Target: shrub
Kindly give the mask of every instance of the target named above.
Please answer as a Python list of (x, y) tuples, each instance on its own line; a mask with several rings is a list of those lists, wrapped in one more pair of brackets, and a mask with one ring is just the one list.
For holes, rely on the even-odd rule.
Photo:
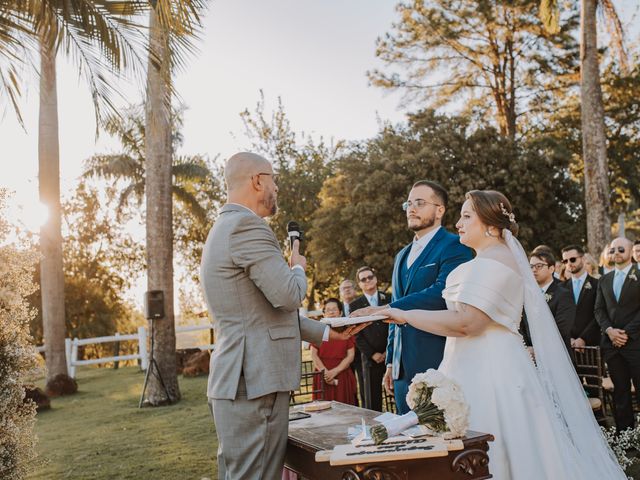
[(29, 334), (29, 322), (34, 314), (24, 298), (33, 292), (35, 287), (32, 281), (33, 269), (38, 259), (33, 251), (21, 251), (13, 245), (5, 243), (9, 228), (2, 216), (6, 193), (0, 189), (0, 479), (11, 480), (24, 478), (35, 455), (35, 440), (33, 429), (35, 418), (35, 405), (31, 402), (24, 403), (25, 392), (24, 387), (26, 376), (36, 367), (36, 353)]

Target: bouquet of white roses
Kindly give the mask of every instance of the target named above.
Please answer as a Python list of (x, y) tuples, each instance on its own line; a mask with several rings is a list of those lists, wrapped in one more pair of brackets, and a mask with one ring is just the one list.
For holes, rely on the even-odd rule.
[(468, 427), (469, 409), (459, 385), (435, 369), (430, 369), (426, 372), (415, 375), (410, 386), (406, 399), (408, 404), (412, 411), (397, 418), (371, 428), (371, 436), (375, 443), (379, 444), (391, 436), (395, 435), (417, 424), (424, 425), (434, 432), (446, 434), (450, 438), (462, 437), (465, 433)]

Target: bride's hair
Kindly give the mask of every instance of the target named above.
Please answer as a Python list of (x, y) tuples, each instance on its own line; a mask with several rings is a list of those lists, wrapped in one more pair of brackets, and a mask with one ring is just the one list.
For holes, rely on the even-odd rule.
[(510, 230), (515, 237), (518, 232), (518, 228), (511, 204), (505, 195), (500, 192), (493, 190), (473, 190), (465, 193), (465, 198), (471, 200), (475, 211), (479, 218), (485, 225), (497, 228), (501, 233), (504, 228)]

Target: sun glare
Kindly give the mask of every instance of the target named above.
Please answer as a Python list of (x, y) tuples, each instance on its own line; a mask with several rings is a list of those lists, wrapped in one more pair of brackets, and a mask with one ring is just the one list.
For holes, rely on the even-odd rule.
[(40, 202), (33, 202), (35, 203), (17, 206), (17, 220), (29, 231), (35, 233), (39, 232), (41, 226), (45, 224), (49, 218), (49, 210), (48, 206)]

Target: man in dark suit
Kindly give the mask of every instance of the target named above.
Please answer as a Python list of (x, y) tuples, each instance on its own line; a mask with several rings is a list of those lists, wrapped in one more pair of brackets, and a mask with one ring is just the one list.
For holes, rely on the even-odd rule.
[(614, 388), (615, 415), (616, 427), (618, 432), (635, 426), (632, 404), (631, 389), (632, 379), (636, 389), (636, 396), (640, 400), (640, 271), (637, 265), (631, 263), (632, 242), (625, 238), (616, 238), (611, 242), (609, 252), (613, 259), (615, 266), (614, 270), (603, 276), (599, 281), (595, 306), (595, 316), (604, 334), (601, 341), (601, 347)]
[(587, 346), (598, 346), (600, 342), (600, 329), (595, 317), (594, 310), (597, 290), (598, 280), (587, 273), (584, 258), (585, 251), (579, 246), (571, 245), (562, 249), (562, 262), (566, 267), (566, 271), (570, 277), (563, 285), (572, 293), (576, 309), (575, 319), (571, 333), (571, 347), (576, 348)]
[[(354, 301), (357, 297), (356, 289), (352, 280), (345, 277), (339, 286), (340, 299), (342, 303), (343, 316), (347, 317), (351, 314), (350, 303)], [(354, 359), (350, 366), (356, 375), (357, 383), (361, 398), (359, 399), (362, 406), (364, 403), (363, 393), (364, 389), (364, 378), (363, 368), (360, 351), (356, 344), (355, 350)]]
[[(533, 272), (535, 279), (544, 295), (569, 354), (573, 359), (573, 354), (571, 348), (571, 333), (574, 323), (576, 307), (570, 292), (562, 285), (560, 281), (553, 276), (555, 269), (555, 259), (549, 251), (536, 249), (530, 257), (530, 266)], [(528, 346), (532, 345), (527, 322), (526, 315), (521, 325), (521, 328), (525, 342)]]
[(632, 248), (632, 253), (633, 259), (635, 263), (640, 264), (640, 239), (637, 239), (634, 243), (633, 247)]
[[(403, 207), (406, 213), (408, 226), (415, 234), (414, 239), (396, 255), (392, 279), (392, 307), (404, 310), (420, 309), (427, 310), (446, 310), (446, 304), (442, 296), (447, 276), (456, 267), (472, 259), (471, 250), (460, 243), (459, 237), (445, 230), (441, 225), (448, 199), (447, 191), (436, 182), (422, 180), (414, 184)], [(384, 383), (386, 391), (394, 393), (398, 413), (403, 414), (409, 411), (406, 399), (408, 388), (414, 376), (431, 368), (438, 368), (444, 353), (445, 338), (415, 328), (407, 324), (401, 325), (390, 324), (389, 328)], [(386, 307), (368, 307), (366, 314), (373, 314)]]
[[(356, 337), (356, 343), (361, 354), (364, 384), (362, 391), (364, 407), (373, 410), (382, 411), (382, 381), (386, 370), (385, 357), (388, 334), (388, 324), (381, 322), (374, 322)], [(383, 306), (389, 303), (389, 297), (377, 289), (377, 278), (373, 269), (367, 266), (363, 266), (356, 271), (357, 282), (363, 293), (351, 303), (349, 308), (351, 312), (370, 306)]]

